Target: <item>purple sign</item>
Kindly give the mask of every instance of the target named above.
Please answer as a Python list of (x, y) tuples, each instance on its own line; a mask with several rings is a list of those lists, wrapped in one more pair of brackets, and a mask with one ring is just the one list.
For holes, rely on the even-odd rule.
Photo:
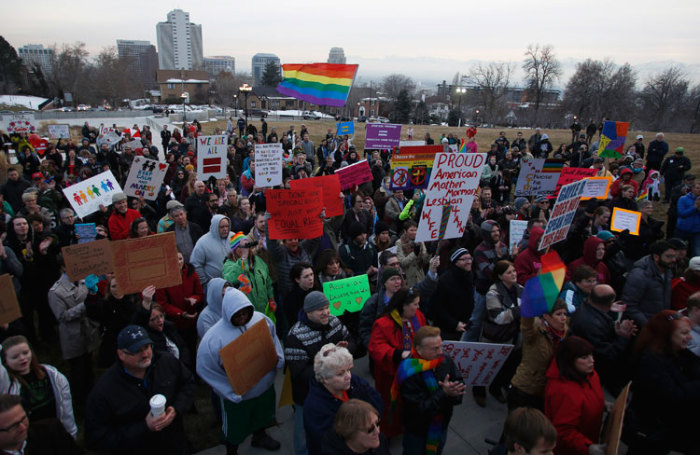
[(401, 124), (386, 124), (370, 123), (366, 125), (366, 132), (365, 149), (390, 149), (399, 146), (401, 131)]

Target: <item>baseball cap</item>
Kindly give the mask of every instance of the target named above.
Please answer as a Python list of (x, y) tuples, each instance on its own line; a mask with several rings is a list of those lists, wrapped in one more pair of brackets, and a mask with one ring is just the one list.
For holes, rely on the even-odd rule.
[(694, 256), (689, 262), (689, 268), (693, 271), (700, 271), (700, 256)]
[(176, 200), (171, 200), (167, 202), (166, 206), (166, 210), (169, 211), (175, 209), (175, 208), (184, 207), (184, 205), (183, 204)]
[(119, 332), (117, 339), (117, 348), (120, 350), (125, 350), (130, 353), (133, 354), (137, 353), (140, 348), (148, 344), (153, 344), (153, 342), (143, 327), (136, 325), (128, 325)]
[(636, 139), (643, 139), (643, 135), (640, 134), (636, 136)]
[(32, 174), (32, 180), (39, 180), (43, 178), (44, 177), (42, 173), (40, 172), (36, 172)]

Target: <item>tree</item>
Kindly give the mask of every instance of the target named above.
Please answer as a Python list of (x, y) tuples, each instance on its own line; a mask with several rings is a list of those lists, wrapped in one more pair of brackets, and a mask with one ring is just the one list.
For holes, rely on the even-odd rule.
[(555, 56), (551, 45), (545, 45), (541, 47), (539, 44), (534, 45), (530, 44), (525, 53), (525, 57), (522, 67), (526, 74), (525, 83), (527, 87), (527, 91), (528, 99), (533, 100), (535, 105), (534, 114), (534, 123), (537, 124), (538, 117), (540, 106), (544, 98), (545, 93), (560, 76), (562, 71), (561, 66)]
[(411, 112), (411, 100), (407, 90), (405, 89), (399, 92), (398, 97), (394, 105), (393, 115), (391, 121), (397, 123), (403, 124), (408, 123), (410, 118)]
[(22, 60), (18, 56), (16, 50), (0, 35), (0, 90), (6, 94), (16, 93), (18, 89), (21, 89), (21, 85), (23, 70)]
[(382, 82), (381, 87), (384, 94), (395, 102), (398, 98), (401, 91), (405, 90), (408, 96), (410, 97), (415, 89), (416, 84), (410, 77), (395, 73), (385, 77)]
[(273, 61), (268, 61), (263, 71), (261, 78), (261, 85), (268, 87), (276, 87), (282, 81), (282, 77), (280, 75), (280, 69), (278, 65)]
[(700, 84), (697, 84), (690, 92), (688, 98), (688, 105), (689, 117), (691, 122), (689, 130), (691, 134), (695, 133), (700, 125)]
[(54, 47), (53, 58), (53, 73), (50, 80), (50, 84), (54, 92), (54, 95), (60, 98), (64, 98), (64, 93), (71, 93), (73, 96), (74, 104), (79, 104), (82, 94), (86, 88), (90, 87), (90, 67), (87, 59), (89, 54), (85, 48), (85, 43), (78, 42), (73, 45), (64, 44), (59, 53)]
[(505, 108), (505, 96), (508, 90), (510, 83), (510, 79), (513, 69), (511, 63), (491, 63), (487, 65), (479, 64), (472, 68), (469, 74), (468, 79), (472, 85), (477, 87), (475, 95), (478, 104), (482, 109), (484, 122), (493, 124), (498, 121), (503, 117)]
[(92, 104), (101, 104), (105, 99), (113, 106), (118, 106), (121, 99), (130, 98), (139, 98), (143, 96), (144, 87), (134, 72), (130, 70), (132, 61), (128, 58), (119, 58), (115, 47), (109, 47), (102, 50), (96, 59), (91, 71), (93, 84), (89, 94), (82, 90), (80, 94), (81, 98), (86, 99)]
[(456, 109), (450, 109), (448, 113), (447, 120), (448, 126), (459, 126), (460, 119), (461, 117), (461, 113)]
[(428, 107), (424, 100), (418, 102), (415, 108), (414, 113), (413, 119), (415, 124), (424, 124), (428, 122), (429, 118), (429, 112)]
[(673, 126), (683, 112), (689, 85), (688, 81), (679, 67), (673, 66), (650, 78), (646, 83), (640, 95), (640, 110), (648, 128), (656, 130), (663, 130)]

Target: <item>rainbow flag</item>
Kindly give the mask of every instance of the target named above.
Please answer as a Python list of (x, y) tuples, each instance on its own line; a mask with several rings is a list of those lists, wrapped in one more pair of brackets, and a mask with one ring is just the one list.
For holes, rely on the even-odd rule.
[(611, 158), (620, 158), (624, 153), (624, 146), (629, 127), (629, 122), (605, 121), (602, 129), (598, 154), (600, 157)]
[(541, 257), (541, 264), (540, 273), (526, 282), (521, 298), (521, 315), (524, 317), (533, 317), (540, 316), (551, 311), (564, 283), (566, 268), (556, 251), (552, 251), (545, 254)]
[(467, 141), (464, 139), (462, 139), (460, 143), (459, 152), (460, 153), (466, 153), (466, 145)]
[(543, 165), (541, 172), (546, 173), (561, 173), (564, 166), (564, 160), (558, 159), (546, 159)]
[(338, 107), (344, 106), (359, 65), (334, 64), (326, 63), (315, 63), (313, 64), (283, 64), (283, 81), (276, 87), (279, 93), (318, 105), (326, 105)]
[(640, 200), (648, 199), (649, 191), (648, 193), (648, 188), (647, 188), (637, 197), (637, 201), (642, 201)]

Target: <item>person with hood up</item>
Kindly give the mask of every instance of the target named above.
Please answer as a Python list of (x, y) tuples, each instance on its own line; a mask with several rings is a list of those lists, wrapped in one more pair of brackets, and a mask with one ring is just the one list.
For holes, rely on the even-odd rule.
[(575, 260), (567, 265), (566, 280), (570, 281), (574, 275), (574, 271), (581, 265), (587, 265), (597, 272), (597, 284), (610, 284), (611, 280), (610, 272), (603, 261), (606, 249), (605, 242), (597, 236), (590, 236), (584, 243), (583, 256)]
[[(281, 444), (266, 434), (265, 429), (275, 418), (275, 397), (274, 382), (277, 370), (282, 368), (284, 364), (283, 350), (277, 337), (274, 323), (262, 313), (255, 311), (253, 305), (242, 292), (234, 288), (228, 288), (225, 293), (222, 305), (222, 318), (203, 336), (198, 350), (196, 370), (198, 375), (211, 386), (220, 399), (222, 409), (223, 433), (222, 437), (227, 447), (227, 455), (237, 454), (239, 445), (252, 433), (252, 446), (264, 448), (268, 450), (278, 450)], [(267, 373), (245, 394), (239, 395), (233, 388), (228, 379), (219, 350), (231, 343), (259, 321), (265, 321), (276, 350), (278, 361), (274, 368)]]
[(474, 308), (474, 290), (473, 286), (472, 257), (468, 250), (457, 246), (450, 254), (450, 267), (439, 277), (437, 288), (431, 302), (431, 314), (435, 324), (441, 329), (443, 340), (459, 340), (466, 331)]
[(516, 257), (514, 261), (514, 265), (516, 269), (518, 278), (518, 284), (524, 286), (527, 281), (538, 274), (541, 267), (541, 253), (538, 249), (539, 242), (545, 230), (538, 226), (533, 226), (529, 232), (528, 247), (520, 252)]
[(652, 169), (649, 173), (647, 178), (643, 183), (640, 195), (647, 191), (647, 198), (651, 201), (659, 201), (661, 198), (661, 194), (660, 187), (661, 183), (660, 178), (660, 174), (658, 170), (654, 170)]
[(205, 290), (207, 289), (210, 280), (217, 277), (222, 277), (223, 264), (226, 257), (230, 250), (229, 241), (233, 235), (230, 231), (231, 222), (227, 217), (218, 214), (213, 216), (208, 232), (199, 239), (195, 245), (190, 258), (190, 263), (194, 266), (196, 271)]
[(231, 286), (222, 278), (213, 278), (210, 282), (208, 287), (206, 296), (207, 306), (201, 311), (197, 321), (197, 332), (200, 338), (203, 338), (206, 332), (221, 319), (221, 312), (223, 296), (226, 288)]
[(542, 134), (542, 135), (536, 146), (534, 152), (533, 150), (533, 155), (537, 158), (547, 158), (552, 151), (553, 151), (553, 147), (551, 143), (547, 134)]
[(634, 191), (635, 197), (638, 193), (639, 185), (636, 181), (632, 179), (633, 175), (633, 171), (627, 167), (625, 167), (620, 170), (620, 177), (612, 183), (610, 190), (610, 197), (615, 198), (620, 197), (622, 192), (622, 186), (627, 185), (631, 185), (634, 187), (635, 193)]

